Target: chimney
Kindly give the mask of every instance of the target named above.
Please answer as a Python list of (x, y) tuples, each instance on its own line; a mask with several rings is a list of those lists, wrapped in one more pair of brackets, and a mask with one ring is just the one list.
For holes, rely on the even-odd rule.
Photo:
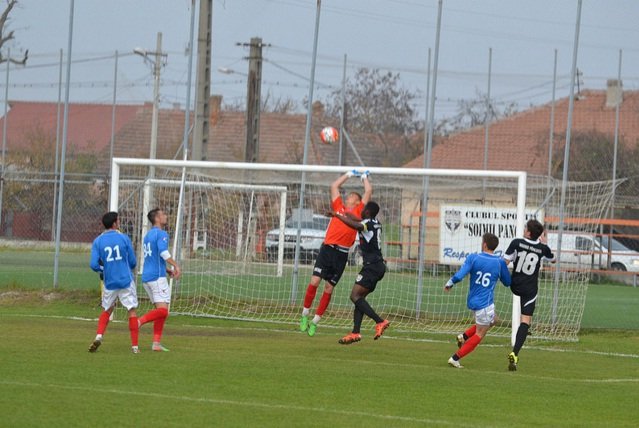
[(209, 106), (210, 116), (209, 114), (210, 125), (212, 126), (216, 125), (219, 120), (221, 109), (222, 99), (222, 95), (211, 95), (209, 99)]
[(623, 95), (622, 82), (616, 79), (607, 79), (606, 104), (606, 108), (615, 108), (622, 103), (623, 99)]

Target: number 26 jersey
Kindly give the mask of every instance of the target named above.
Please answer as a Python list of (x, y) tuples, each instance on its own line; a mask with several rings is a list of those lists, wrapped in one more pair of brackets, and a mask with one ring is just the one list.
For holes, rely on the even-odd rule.
[(554, 255), (548, 246), (538, 241), (534, 241), (523, 238), (515, 238), (510, 244), (505, 253), (504, 258), (508, 261), (513, 261), (511, 290), (515, 291), (520, 290), (537, 290), (539, 272), (543, 259), (550, 261), (554, 261)]

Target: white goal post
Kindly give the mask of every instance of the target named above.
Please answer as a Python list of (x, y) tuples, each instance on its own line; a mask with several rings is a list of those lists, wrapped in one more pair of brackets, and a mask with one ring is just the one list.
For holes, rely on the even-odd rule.
[[(285, 222), (304, 210), (321, 219), (330, 208), (329, 185), (343, 173), (359, 167), (113, 158), (109, 208), (121, 213), (121, 223), (137, 244), (145, 218), (144, 207), (158, 206), (168, 213), (171, 224), (169, 233), (185, 243), (197, 239), (202, 244), (177, 246), (173, 252), (183, 267), (183, 276), (174, 288), (173, 312), (194, 315), (297, 324), (305, 287), (312, 274), (313, 259), (298, 259), (299, 250), (306, 241), (318, 238), (299, 235), (299, 219), (297, 240), (284, 236)], [(494, 230), (500, 239), (498, 250), (503, 252), (511, 239), (522, 236), (526, 218), (540, 213), (554, 219), (556, 201), (548, 186), (548, 180), (527, 176), (526, 172), (473, 170), (369, 167), (374, 199), (381, 205), (379, 217), (383, 225), (383, 252), (390, 269), (370, 299), (379, 311), (393, 321), (397, 330), (449, 333), (458, 332), (473, 321), (466, 305), (467, 284), (452, 293), (442, 293), (442, 286), (457, 269), (468, 252), (480, 251), (481, 233)], [(540, 308), (534, 337), (575, 340), (583, 312), (587, 279), (571, 271), (559, 277), (559, 285), (548, 272), (540, 281)], [(352, 304), (347, 297), (360, 266), (347, 266), (322, 322), (322, 326), (348, 328), (352, 322)], [(499, 286), (495, 294), (495, 302), (501, 318), (493, 333), (513, 339), (519, 323), (519, 301), (509, 290)], [(593, 212), (577, 212), (587, 198), (606, 194), (607, 187), (572, 185), (567, 200), (574, 200), (574, 215), (595, 217), (603, 202), (594, 199), (588, 205)], [(503, 218), (498, 229), (491, 221), (476, 221), (471, 218), (485, 212)], [(351, 178), (342, 187), (344, 192), (362, 191), (362, 183)], [(464, 249), (456, 262), (450, 262), (443, 254), (457, 254), (448, 246), (449, 241)], [(474, 212), (453, 227), (447, 216)], [(297, 245), (294, 258), (289, 258), (282, 250)], [(143, 201), (146, 193), (153, 194), (153, 201)], [(181, 180), (183, 170), (187, 178)]]

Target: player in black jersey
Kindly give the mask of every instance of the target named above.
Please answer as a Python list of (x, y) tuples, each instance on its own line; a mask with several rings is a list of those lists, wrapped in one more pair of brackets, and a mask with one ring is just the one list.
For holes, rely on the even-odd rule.
[(356, 278), (350, 298), (354, 305), (354, 322), (352, 332), (339, 340), (339, 344), (350, 344), (361, 340), (360, 327), (365, 314), (376, 322), (374, 340), (379, 339), (389, 325), (389, 321), (381, 318), (373, 309), (365, 299), (368, 294), (374, 291), (378, 282), (384, 277), (386, 266), (381, 251), (381, 234), (382, 226), (376, 218), (380, 208), (377, 203), (370, 200), (363, 209), (361, 222), (345, 215), (334, 212), (327, 213), (339, 219), (347, 225), (357, 230), (359, 238), (359, 246), (363, 259), (363, 266)]
[(513, 261), (511, 289), (512, 293), (520, 297), (521, 313), (520, 324), (516, 334), (515, 343), (510, 354), (508, 355), (510, 372), (517, 370), (518, 354), (526, 339), (534, 311), (538, 292), (538, 280), (540, 267), (544, 258), (554, 264), (555, 258), (551, 250), (546, 244), (543, 225), (539, 221), (532, 219), (525, 224), (524, 238), (515, 238), (510, 244), (504, 255), (506, 263)]

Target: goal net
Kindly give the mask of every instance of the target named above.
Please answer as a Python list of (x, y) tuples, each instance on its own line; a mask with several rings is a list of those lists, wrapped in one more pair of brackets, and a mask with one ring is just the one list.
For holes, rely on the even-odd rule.
[[(183, 275), (173, 283), (172, 313), (297, 324), (314, 263), (328, 220), (324, 215), (330, 208), (330, 184), (350, 167), (340, 167), (128, 159), (115, 158), (109, 206), (120, 213), (122, 227), (138, 249), (146, 226), (146, 208), (160, 207), (169, 215), (172, 253), (182, 267)], [(393, 322), (394, 329), (406, 331), (457, 333), (474, 321), (466, 307), (467, 279), (448, 294), (442, 286), (463, 262), (466, 255), (479, 251), (483, 233), (492, 232), (500, 238), (498, 250), (503, 252), (514, 237), (521, 236), (526, 218), (537, 217), (551, 229), (556, 229), (560, 218), (560, 183), (516, 172), (497, 171), (370, 168), (374, 202), (379, 202), (383, 236), (382, 249), (389, 271), (369, 299), (379, 313)], [(575, 341), (583, 312), (589, 272), (588, 266), (561, 266), (558, 272), (548, 265), (542, 273), (533, 333), (535, 337)], [(611, 193), (610, 183), (569, 184), (564, 203), (565, 223), (576, 218), (599, 219)], [(362, 260), (354, 244), (346, 269), (322, 320), (322, 327), (351, 328), (353, 306), (348, 297)], [(498, 285), (494, 300), (500, 320), (493, 333), (510, 337), (513, 298), (508, 288)], [(364, 192), (360, 180), (352, 177), (343, 185), (342, 192)], [(577, 222), (571, 225), (584, 232), (594, 232), (595, 223)]]

